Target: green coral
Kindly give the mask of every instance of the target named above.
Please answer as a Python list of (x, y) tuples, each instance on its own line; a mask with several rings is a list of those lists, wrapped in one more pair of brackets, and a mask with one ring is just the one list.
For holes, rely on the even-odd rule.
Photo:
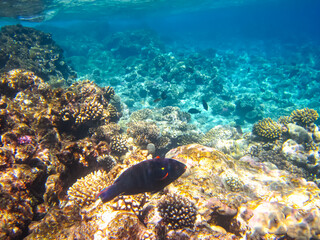
[(273, 141), (280, 138), (282, 134), (282, 132), (281, 125), (277, 123), (270, 118), (266, 118), (264, 119), (257, 122), (259, 123), (255, 123), (253, 127), (253, 133), (258, 136), (262, 137), (264, 140), (269, 141)]
[(307, 126), (313, 123), (318, 119), (319, 115), (316, 110), (307, 108), (303, 108), (305, 109), (298, 109), (293, 111), (290, 116), (291, 120), (297, 124), (303, 126)]

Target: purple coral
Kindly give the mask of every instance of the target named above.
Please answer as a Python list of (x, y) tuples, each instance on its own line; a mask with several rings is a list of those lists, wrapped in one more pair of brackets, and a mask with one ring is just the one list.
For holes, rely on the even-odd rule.
[(23, 135), (25, 136), (20, 136), (17, 140), (18, 144), (21, 145), (30, 144), (32, 141), (32, 137), (28, 135)]

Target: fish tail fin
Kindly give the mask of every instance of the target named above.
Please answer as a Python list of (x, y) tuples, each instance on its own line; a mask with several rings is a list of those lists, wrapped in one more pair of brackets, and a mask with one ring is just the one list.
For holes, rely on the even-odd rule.
[(110, 201), (119, 195), (120, 195), (121, 191), (120, 191), (118, 186), (115, 184), (114, 184), (110, 186), (105, 188), (97, 195), (96, 200), (100, 197), (103, 203)]

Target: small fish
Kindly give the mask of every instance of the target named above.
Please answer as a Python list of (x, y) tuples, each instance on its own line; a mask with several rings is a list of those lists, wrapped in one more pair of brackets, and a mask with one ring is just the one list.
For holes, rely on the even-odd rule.
[(43, 15), (35, 15), (31, 16), (17, 16), (17, 19), (22, 21), (35, 22), (41, 22), (45, 19)]
[(192, 114), (197, 114), (201, 112), (202, 111), (198, 111), (200, 110), (193, 108), (191, 108), (187, 111)]
[(207, 102), (203, 99), (202, 98), (202, 102), (203, 108), (207, 111), (208, 110), (208, 106)]
[(167, 98), (167, 95), (165, 91), (163, 91), (160, 96), (162, 97), (158, 98), (153, 101), (154, 103), (158, 102)]
[(161, 97), (163, 100), (167, 98), (167, 94), (164, 90), (161, 94)]
[(187, 166), (183, 163), (173, 159), (156, 157), (156, 158), (143, 161), (127, 169), (116, 179), (112, 185), (104, 189), (98, 194), (96, 198), (100, 197), (103, 202), (108, 202), (116, 197), (121, 194), (126, 195), (132, 195), (147, 192), (155, 192), (159, 191), (181, 176), (186, 170)]

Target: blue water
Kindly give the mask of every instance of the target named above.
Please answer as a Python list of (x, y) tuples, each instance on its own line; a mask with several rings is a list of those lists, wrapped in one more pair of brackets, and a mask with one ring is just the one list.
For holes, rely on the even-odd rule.
[[(147, 2), (134, 5), (109, 4), (105, 1), (96, 1), (95, 5), (80, 5), (71, 9), (62, 4), (45, 10), (50, 13), (55, 12), (48, 20), (41, 22), (30, 22), (7, 18), (2, 20), (1, 25), (21, 23), (26, 26), (33, 27), (52, 34), (55, 41), (63, 48), (66, 60), (77, 71), (79, 79), (88, 78), (95, 81), (100, 85), (112, 85), (130, 112), (145, 108), (156, 108), (168, 106), (176, 106), (187, 112), (191, 108), (198, 108), (202, 113), (192, 115), (192, 122), (205, 132), (217, 124), (239, 124), (250, 130), (251, 124), (264, 117), (276, 118), (288, 114), (294, 109), (308, 107), (318, 110), (320, 97), (318, 91), (320, 79), (320, 14), (320, 2), (315, 0), (297, 1), (286, 1), (244, 2), (240, 4), (233, 4), (228, 1), (220, 6), (210, 5), (208, 1), (199, 6), (195, 1), (173, 2), (163, 2), (158, 5)], [(155, 47), (160, 55), (173, 58), (177, 65), (186, 63), (198, 53), (206, 59), (192, 60), (196, 74), (218, 79), (198, 83), (194, 81), (194, 76), (184, 72), (180, 79), (168, 80), (163, 77), (163, 69), (151, 74), (149, 63), (153, 57), (147, 58), (139, 53), (124, 57), (115, 56), (114, 51), (107, 43), (119, 33), (124, 40), (135, 30), (146, 30), (152, 39), (156, 38), (160, 45)], [(239, 101), (250, 102), (253, 111), (246, 117), (247, 113), (236, 109)], [(141, 71), (132, 81), (133, 69), (138, 65), (145, 71), (141, 76)], [(154, 102), (164, 90), (169, 97), (164, 101)], [(208, 102), (209, 110), (205, 111), (200, 103), (203, 98)], [(144, 46), (145, 42), (137, 40), (136, 44), (140, 49), (153, 47)], [(218, 73), (216, 77), (211, 69), (215, 67)], [(216, 91), (215, 83), (222, 89)]]

